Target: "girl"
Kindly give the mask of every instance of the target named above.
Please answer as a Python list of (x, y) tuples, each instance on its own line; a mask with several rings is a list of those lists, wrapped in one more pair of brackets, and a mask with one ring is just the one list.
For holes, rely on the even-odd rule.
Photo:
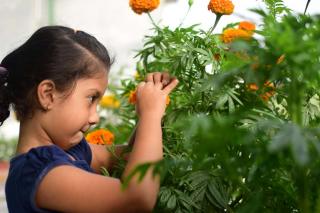
[[(0, 72), (0, 124), (9, 116), (9, 105), (13, 106), (20, 124), (17, 154), (10, 162), (10, 168), (5, 190), (9, 212), (122, 212), (150, 212), (154, 206), (159, 188), (159, 176), (153, 177), (150, 170), (140, 184), (135, 177), (130, 182), (127, 190), (121, 191), (121, 180), (97, 174), (101, 165), (109, 168), (113, 163), (112, 155), (108, 152), (104, 146), (87, 144), (83, 136), (90, 126), (96, 124), (99, 120), (96, 107), (107, 86), (108, 73), (111, 65), (111, 60), (105, 47), (93, 37), (82, 31), (75, 31), (69, 28), (60, 26), (52, 26), (39, 29), (20, 47), (5, 57), (1, 63)], [(139, 117), (139, 121), (133, 139), (134, 143), (125, 169), (122, 178), (126, 177), (137, 165), (162, 159), (162, 142), (161, 119), (165, 111), (166, 96), (175, 88), (178, 83), (177, 79), (171, 77), (166, 73), (152, 73), (147, 76), (146, 82), (139, 83), (137, 90), (137, 100), (136, 109)], [(118, 146), (117, 153), (121, 153), (122, 148)]]

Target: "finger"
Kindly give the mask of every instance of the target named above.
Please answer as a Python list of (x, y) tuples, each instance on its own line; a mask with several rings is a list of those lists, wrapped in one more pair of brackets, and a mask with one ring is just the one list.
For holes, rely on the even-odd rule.
[(166, 94), (168, 95), (178, 84), (179, 83), (178, 79), (174, 78), (163, 90), (165, 93)]
[(153, 82), (153, 73), (148, 73), (146, 79), (147, 82)]
[(139, 90), (147, 83), (143, 82), (140, 82), (137, 87), (137, 90)]
[(162, 75), (162, 84), (165, 86), (169, 84), (170, 80), (170, 76), (168, 72), (163, 72)]
[(155, 72), (153, 75), (153, 79), (155, 84), (160, 83), (161, 83), (162, 74), (159, 72)]
[(161, 90), (164, 86), (163, 85), (161, 82), (159, 82), (155, 84), (155, 87)]

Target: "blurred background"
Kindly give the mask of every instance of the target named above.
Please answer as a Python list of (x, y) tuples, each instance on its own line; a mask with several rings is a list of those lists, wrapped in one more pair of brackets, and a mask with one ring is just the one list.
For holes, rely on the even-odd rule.
[[(42, 26), (49, 25), (63, 25), (90, 33), (106, 46), (110, 53), (115, 59), (115, 63), (110, 72), (110, 79), (111, 83), (135, 74), (135, 61), (134, 56), (137, 50), (141, 47), (144, 36), (151, 33), (152, 24), (146, 14), (140, 15), (135, 14), (129, 6), (129, 1), (97, 0), (91, 0), (90, 2), (86, 0), (0, 0), (0, 60), (28, 39), (35, 30)], [(19, 124), (11, 113), (10, 118), (5, 121), (3, 126), (0, 127), (0, 212), (7, 212), (6, 207), (4, 193), (4, 185), (8, 167), (8, 161), (14, 152), (19, 129)], [(178, 27), (188, 11), (188, 0), (161, 0), (160, 7), (151, 13), (155, 21), (161, 25), (166, 25), (172, 28)], [(260, 18), (248, 10), (251, 8), (259, 8), (263, 7), (262, 0), (233, 0), (235, 7), (234, 14), (228, 16), (224, 16), (215, 30), (216, 33), (220, 33), (222, 29), (227, 23), (236, 22), (247, 20), (254, 22), (258, 27)], [(215, 15), (208, 11), (207, 7), (209, 0), (194, 0), (192, 7), (182, 26), (188, 26), (199, 23), (202, 29), (207, 30), (213, 25), (215, 19)], [(285, 4), (294, 11), (299, 12), (304, 11), (307, 0), (284, 0)], [(320, 12), (320, 1), (314, 0), (310, 4), (307, 13), (314, 14)]]

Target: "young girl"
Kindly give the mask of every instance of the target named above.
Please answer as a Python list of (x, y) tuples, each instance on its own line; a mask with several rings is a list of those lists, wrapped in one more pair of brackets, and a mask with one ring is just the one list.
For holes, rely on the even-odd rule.
[[(9, 212), (19, 213), (32, 212), (151, 212), (155, 204), (159, 187), (159, 176), (154, 178), (150, 170), (140, 184), (135, 177), (131, 180), (127, 189), (123, 191), (121, 187), (121, 180), (100, 175), (99, 168), (103, 166), (110, 168), (114, 159), (104, 146), (88, 144), (83, 137), (85, 132), (100, 120), (96, 110), (99, 100), (106, 90), (109, 70), (111, 63), (107, 50), (100, 42), (87, 33), (60, 26), (52, 26), (39, 29), (20, 47), (5, 57), (1, 63), (0, 72), (0, 124), (9, 116), (9, 106), (12, 105), (20, 122), (19, 137), (16, 156), (10, 161), (10, 168), (5, 190)], [(125, 169), (122, 178), (126, 177), (137, 165), (162, 159), (162, 141), (161, 120), (165, 110), (166, 97), (176, 86), (178, 81), (167, 74), (156, 72), (148, 75), (145, 82), (140, 83), (137, 88), (137, 101), (136, 108), (139, 118), (133, 140), (133, 146)], [(118, 146), (117, 153), (121, 152), (122, 148)]]

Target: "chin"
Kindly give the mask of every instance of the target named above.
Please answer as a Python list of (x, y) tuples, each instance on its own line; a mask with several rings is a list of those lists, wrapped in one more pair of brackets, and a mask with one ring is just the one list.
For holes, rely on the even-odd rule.
[(77, 133), (74, 137), (73, 137), (69, 140), (69, 144), (71, 148), (72, 147), (78, 144), (79, 142), (80, 144), (80, 142), (84, 136), (82, 132)]

